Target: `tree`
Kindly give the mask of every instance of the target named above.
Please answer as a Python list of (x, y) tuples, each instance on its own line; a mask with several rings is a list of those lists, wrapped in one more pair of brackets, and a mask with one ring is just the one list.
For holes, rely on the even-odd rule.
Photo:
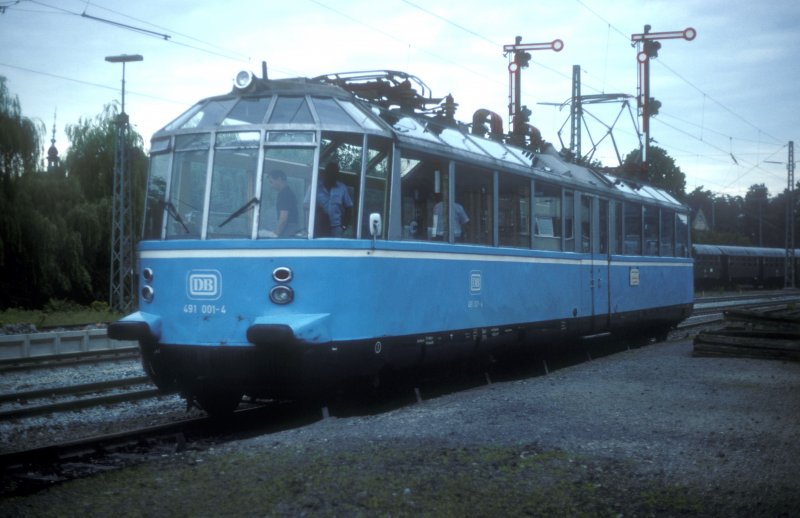
[[(685, 174), (680, 169), (664, 149), (652, 145), (648, 150), (648, 161), (647, 174), (643, 181), (648, 184), (666, 191), (676, 198), (682, 200), (686, 198), (685, 188), (686, 184)], [(623, 176), (637, 180), (642, 180), (641, 152), (637, 149), (629, 153), (624, 160), (622, 171)]]
[(12, 96), (6, 87), (6, 80), (5, 76), (0, 76), (0, 172), (5, 186), (8, 186), (11, 178), (35, 171), (38, 163), (41, 144), (41, 135), (45, 132), (42, 123), (37, 124), (27, 117), (23, 117), (17, 96)]

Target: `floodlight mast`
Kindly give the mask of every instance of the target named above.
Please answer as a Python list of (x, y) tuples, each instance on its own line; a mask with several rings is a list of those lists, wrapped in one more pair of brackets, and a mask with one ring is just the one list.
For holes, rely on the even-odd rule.
[(643, 175), (647, 177), (648, 159), (648, 150), (650, 139), (649, 118), (658, 112), (659, 103), (650, 97), (649, 74), (649, 60), (656, 57), (661, 46), (658, 40), (669, 39), (683, 39), (690, 41), (696, 37), (697, 31), (690, 27), (682, 31), (650, 32), (651, 26), (645, 24), (643, 33), (630, 35), (632, 43), (637, 49), (638, 75), (637, 99), (642, 118), (642, 130), (644, 134), (644, 142), (642, 148)]
[(123, 55), (107, 56), (105, 60), (111, 63), (122, 63), (123, 68), (122, 77), (121, 112), (117, 118), (117, 139), (115, 152), (112, 202), (112, 224), (109, 307), (114, 311), (129, 312), (133, 307), (135, 287), (132, 223), (133, 214), (132, 205), (132, 183), (128, 177), (127, 164), (127, 151), (129, 120), (125, 110), (125, 63), (143, 61), (142, 55)]

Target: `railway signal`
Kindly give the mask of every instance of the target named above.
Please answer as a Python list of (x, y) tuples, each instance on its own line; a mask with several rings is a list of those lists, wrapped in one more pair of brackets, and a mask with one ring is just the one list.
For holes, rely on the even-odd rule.
[(563, 41), (559, 39), (543, 43), (521, 43), (522, 36), (516, 36), (514, 44), (504, 45), (504, 55), (510, 56), (510, 61), (508, 66), (509, 74), (509, 116), (512, 126), (512, 141), (517, 140), (524, 145), (524, 136), (528, 133), (527, 125), (531, 111), (521, 105), (521, 69), (528, 67), (532, 55), (527, 51), (544, 50), (552, 50), (559, 53), (564, 47)]
[(643, 33), (631, 34), (631, 42), (637, 49), (638, 74), (637, 97), (639, 109), (642, 117), (642, 128), (644, 135), (644, 142), (642, 152), (642, 172), (646, 176), (648, 164), (648, 151), (650, 139), (649, 117), (657, 114), (662, 103), (650, 97), (649, 74), (649, 63), (651, 58), (656, 58), (661, 47), (660, 40), (669, 39), (683, 39), (690, 41), (696, 37), (697, 31), (690, 27), (682, 31), (650, 32), (651, 26), (645, 24)]

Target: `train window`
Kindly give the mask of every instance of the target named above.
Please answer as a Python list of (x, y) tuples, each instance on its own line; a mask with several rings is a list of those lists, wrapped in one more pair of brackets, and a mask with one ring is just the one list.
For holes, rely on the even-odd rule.
[(564, 226), (564, 251), (575, 251), (574, 227), (575, 221), (575, 200), (574, 191), (568, 190), (564, 190), (564, 212), (563, 216)]
[(301, 237), (308, 237), (308, 207), (302, 204), (305, 195), (311, 191), (315, 148), (281, 147), (269, 147), (265, 149), (261, 189), (258, 232), (258, 238), (282, 237), (286, 238)]
[(675, 212), (667, 209), (661, 209), (661, 246), (660, 250), (662, 256), (673, 256), (675, 251), (674, 246), (675, 222)]
[(641, 255), (642, 251), (642, 208), (641, 204), (636, 203), (624, 202), (624, 234), (623, 253), (627, 255)]
[[(360, 192), (360, 178), (362, 167), (362, 154), (364, 139), (364, 134), (358, 133), (322, 132), (319, 161), (320, 167), (320, 183), (318, 184), (317, 207), (319, 217), (315, 225), (315, 236), (320, 237), (330, 236), (352, 238), (356, 237), (356, 221)], [(323, 185), (322, 180), (322, 172), (328, 163), (335, 163), (339, 166), (338, 182), (344, 185), (348, 194), (340, 196), (334, 193), (334, 197), (339, 197), (341, 202), (329, 203), (329, 200), (320, 197), (320, 189)]]
[(222, 126), (242, 125), (253, 124), (260, 124), (264, 118), (272, 97), (260, 97), (256, 98), (242, 98), (234, 107), (222, 122)]
[(498, 220), (499, 245), (504, 246), (528, 248), (531, 244), (530, 223), (531, 206), (530, 191), (530, 179), (519, 175), (501, 173), (499, 177)]
[(271, 114), (269, 119), (269, 123), (274, 124), (299, 123), (297, 124), (308, 123), (313, 123), (314, 121), (309, 108), (304, 97), (279, 97)]
[[(447, 221), (439, 221), (438, 215), (434, 219), (434, 208), (436, 203), (441, 200), (443, 194), (448, 192), (448, 181), (449, 175), (446, 163), (444, 168), (439, 160), (426, 154), (417, 156), (404, 150), (403, 156), (400, 160), (401, 168), (401, 217), (403, 232), (403, 239), (416, 240), (426, 240), (437, 239), (437, 227), (441, 228), (443, 233), (447, 226)], [(445, 211), (443, 218), (449, 214)]]
[(559, 186), (537, 181), (535, 185), (534, 212), (534, 247), (543, 250), (561, 250), (561, 241), (562, 229), (561, 225), (562, 217), (561, 209), (562, 205), (561, 189)]
[(255, 209), (259, 201), (255, 192), (260, 140), (260, 132), (256, 131), (247, 132), (227, 132), (217, 134), (211, 185), (207, 238), (250, 238), (252, 234)]
[(604, 255), (609, 253), (609, 228), (609, 201), (602, 199), (599, 202), (599, 220), (598, 224), (599, 230), (599, 252)]
[(161, 237), (164, 220), (165, 203), (171, 154), (160, 153), (162, 154), (152, 154), (150, 162), (150, 169), (146, 194), (146, 198), (144, 218), (143, 239), (160, 239)]
[(456, 167), (455, 186), (455, 197), (451, 214), (453, 218), (450, 226), (453, 231), (455, 242), (461, 242), (488, 245), (494, 245), (493, 228), (493, 210), (493, 172), (458, 163)]
[(377, 213), (381, 215), (382, 224), (382, 236), (386, 235), (388, 228), (388, 218), (387, 220), (389, 197), (389, 185), (392, 144), (390, 140), (381, 138), (370, 137), (368, 142), (366, 174), (364, 181), (364, 188), (363, 207), (361, 219), (361, 237), (367, 239), (371, 238), (369, 223), (370, 214)]
[(623, 211), (622, 209), (623, 203), (616, 200), (614, 203), (614, 244), (612, 253), (620, 254), (624, 253)]
[(644, 255), (655, 256), (659, 255), (659, 217), (659, 209), (656, 207), (644, 205)]
[(209, 102), (195, 111), (190, 111), (170, 125), (167, 129), (186, 129), (209, 128), (218, 126), (228, 112), (236, 101), (234, 97), (233, 99), (214, 100)]
[(579, 252), (588, 253), (592, 252), (592, 234), (591, 230), (592, 226), (592, 198), (583, 194), (580, 198), (580, 235)]
[(689, 237), (688, 214), (676, 214), (675, 247), (675, 257), (689, 257), (690, 252), (689, 241)]
[(320, 124), (324, 127), (338, 126), (342, 129), (348, 129), (361, 132), (361, 128), (343, 108), (337, 104), (336, 100), (331, 98), (314, 98), (314, 104), (317, 113), (320, 119)]
[(210, 134), (199, 134), (181, 135), (176, 137), (176, 142), (169, 188), (169, 199), (167, 203), (167, 222), (166, 237), (174, 239), (201, 238), (201, 233), (210, 142)]

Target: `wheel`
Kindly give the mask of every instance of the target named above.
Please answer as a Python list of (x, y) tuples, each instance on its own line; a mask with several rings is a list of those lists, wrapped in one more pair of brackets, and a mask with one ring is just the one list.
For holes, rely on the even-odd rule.
[(141, 361), (144, 372), (153, 382), (161, 392), (171, 392), (175, 390), (176, 386), (176, 381), (174, 376), (170, 371), (164, 359), (156, 345), (140, 342)]

